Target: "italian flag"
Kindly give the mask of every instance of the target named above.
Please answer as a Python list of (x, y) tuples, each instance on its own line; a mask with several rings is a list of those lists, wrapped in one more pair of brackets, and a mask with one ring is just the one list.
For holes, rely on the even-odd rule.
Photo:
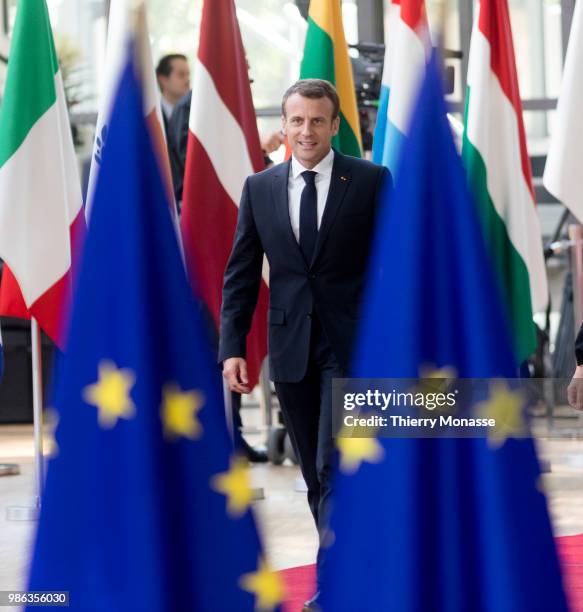
[(518, 363), (522, 363), (536, 348), (536, 334), (532, 314), (545, 308), (548, 296), (546, 274), (540, 232), (525, 136), (507, 0), (481, 0), (471, 39), (462, 156), (487, 243), (507, 307)]
[(0, 256), (5, 262), (0, 291), (0, 314), (25, 318), (34, 317), (47, 334), (62, 347), (65, 316), (70, 297), (72, 253), (75, 249), (75, 238), (81, 236), (84, 225), (80, 184), (61, 76), (58, 64), (45, 0), (20, 0), (13, 34), (4, 99), (0, 113)]
[(300, 73), (300, 79), (311, 78), (324, 79), (336, 86), (340, 100), (340, 130), (331, 145), (344, 154), (361, 157), (362, 151), (358, 111), (351, 63), (342, 23), (341, 0), (311, 0), (308, 21), (308, 27)]

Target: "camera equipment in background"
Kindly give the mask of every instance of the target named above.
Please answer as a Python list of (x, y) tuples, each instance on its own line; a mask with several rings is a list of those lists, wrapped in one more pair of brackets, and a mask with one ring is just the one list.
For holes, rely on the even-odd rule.
[(361, 43), (348, 46), (358, 51), (358, 57), (351, 57), (360, 124), (362, 142), (364, 151), (372, 151), (373, 136), (381, 87), (385, 45), (377, 43)]
[[(348, 45), (352, 49), (358, 50), (358, 57), (351, 57), (356, 96), (359, 113), (363, 148), (366, 152), (371, 150), (381, 88), (384, 59), (385, 45), (377, 43), (360, 43), (355, 45)], [(444, 87), (446, 95), (453, 94), (455, 85), (455, 66), (446, 64), (444, 68)], [(444, 49), (443, 53), (445, 62), (452, 59), (461, 60), (463, 52)]]

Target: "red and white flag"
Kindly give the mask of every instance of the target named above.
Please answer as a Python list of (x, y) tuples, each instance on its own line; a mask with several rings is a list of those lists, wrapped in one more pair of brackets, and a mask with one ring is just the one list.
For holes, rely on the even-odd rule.
[[(190, 117), (181, 224), (187, 267), (201, 297), (209, 309), (218, 328), (220, 314), (223, 276), (231, 249), (236, 226), (239, 200), (245, 180), (249, 175), (264, 169), (264, 165), (249, 81), (247, 64), (233, 0), (205, 0), (200, 28), (200, 43), (193, 74), (193, 93)], [(267, 353), (267, 313), (268, 295), (267, 284), (262, 281), (251, 331), (247, 340), (247, 355), (249, 383), (252, 388), (257, 383), (261, 364)]]

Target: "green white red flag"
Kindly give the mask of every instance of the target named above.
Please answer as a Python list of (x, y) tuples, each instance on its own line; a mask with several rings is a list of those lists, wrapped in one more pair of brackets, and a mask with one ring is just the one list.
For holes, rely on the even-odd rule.
[(491, 254), (507, 310), (514, 338), (515, 352), (521, 364), (536, 348), (536, 333), (532, 313), (545, 309), (548, 297), (547, 280), (524, 127), (507, 0), (481, 0), (473, 30), (469, 55), (468, 84), (462, 154), (469, 182), (477, 206), (487, 245)]

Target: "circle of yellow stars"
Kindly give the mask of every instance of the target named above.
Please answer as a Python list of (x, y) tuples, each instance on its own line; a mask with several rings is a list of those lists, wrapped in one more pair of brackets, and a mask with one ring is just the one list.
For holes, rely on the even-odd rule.
[[(118, 368), (112, 360), (102, 360), (98, 366), (98, 381), (83, 388), (82, 397), (86, 403), (97, 408), (98, 422), (104, 429), (112, 429), (120, 419), (131, 419), (136, 414), (136, 407), (129, 395), (135, 384), (135, 373), (129, 368)], [(168, 384), (163, 388), (160, 414), (166, 439), (173, 440), (183, 437), (193, 441), (202, 438), (203, 430), (197, 416), (205, 403), (205, 399), (201, 392), (193, 390), (182, 392), (177, 384)], [(229, 471), (215, 475), (211, 480), (211, 488), (227, 497), (227, 514), (234, 519), (241, 517), (246, 513), (253, 500), (253, 495), (247, 461), (238, 457), (231, 459)], [(266, 611), (272, 610), (284, 600), (284, 587), (282, 578), (277, 572), (273, 572), (265, 561), (259, 558), (257, 571), (243, 575), (240, 579), (240, 587), (256, 596), (256, 610)]]

